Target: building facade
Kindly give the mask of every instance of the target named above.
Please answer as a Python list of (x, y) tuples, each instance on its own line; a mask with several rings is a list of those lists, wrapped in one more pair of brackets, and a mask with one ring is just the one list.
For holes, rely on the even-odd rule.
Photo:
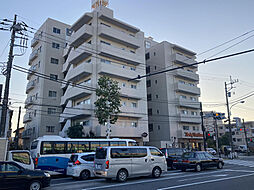
[[(200, 94), (200, 90), (197, 86), (199, 82), (199, 77), (197, 73), (198, 67), (196, 66), (191, 66), (183, 69), (179, 69), (169, 72), (147, 77), (147, 93), (148, 107), (150, 144), (159, 147), (180, 147), (192, 149), (193, 148), (201, 149), (203, 136), (201, 127), (200, 108), (199, 98)], [(195, 57), (196, 53), (174, 44), (164, 41), (160, 43), (156, 42), (151, 38), (147, 38), (145, 42), (146, 52), (145, 59), (146, 57), (146, 72), (147, 74), (156, 72), (167, 69), (191, 64), (196, 62)]]
[(121, 111), (117, 123), (111, 125), (111, 137), (130, 138), (134, 139), (141, 143), (148, 141), (148, 126), (147, 111), (146, 88), (146, 79), (129, 81), (129, 80), (145, 73), (145, 64), (144, 33), (137, 28), (115, 18), (112, 10), (103, 6), (99, 6), (91, 12), (85, 14), (76, 21), (71, 27), (72, 35), (66, 39), (68, 44), (64, 51), (63, 56), (65, 60), (62, 71), (64, 78), (68, 83), (61, 86), (63, 93), (60, 103), (63, 110), (59, 122), (62, 128), (60, 135), (66, 138), (68, 127), (75, 125), (82, 125), (84, 130), (85, 136), (89, 136), (91, 133), (98, 137), (105, 138), (106, 134), (106, 126), (99, 124), (94, 112), (95, 107), (94, 103), (97, 99), (95, 91), (98, 79), (104, 75), (108, 76), (119, 83), (121, 100)]
[(30, 68), (27, 77), (28, 82), (27, 84), (26, 91), (27, 97), (25, 103), (26, 113), (24, 116), (23, 121), (25, 128), (22, 137), (24, 140), (24, 148), (29, 148), (31, 141), (36, 138), (45, 135), (57, 135), (61, 130), (59, 122), (59, 117), (61, 112), (60, 101), (62, 93), (61, 84), (56, 80), (65, 78), (62, 72), (62, 68), (64, 60), (63, 55), (65, 44), (66, 35), (69, 35), (68, 31), (69, 25), (60, 22), (49, 18), (39, 29), (35, 34), (33, 39), (31, 42), (32, 52), (29, 58), (29, 63)]

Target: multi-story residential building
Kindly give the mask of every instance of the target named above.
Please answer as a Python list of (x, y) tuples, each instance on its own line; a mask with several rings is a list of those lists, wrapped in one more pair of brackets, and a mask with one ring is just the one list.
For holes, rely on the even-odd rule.
[(146, 79), (128, 80), (145, 74), (145, 64), (144, 33), (137, 28), (115, 18), (112, 10), (103, 6), (99, 6), (91, 12), (85, 14), (80, 18), (71, 26), (72, 34), (67, 40), (68, 44), (64, 51), (63, 56), (65, 61), (63, 65), (62, 73), (64, 74), (64, 79), (70, 83), (61, 85), (63, 92), (60, 104), (63, 108), (63, 112), (60, 116), (60, 121), (62, 128), (60, 135), (66, 137), (66, 133), (69, 127), (75, 125), (82, 125), (86, 136), (92, 132), (96, 137), (106, 137), (106, 126), (99, 124), (94, 112), (95, 107), (94, 104), (97, 98), (95, 91), (98, 79), (104, 75), (108, 76), (119, 83), (121, 100), (122, 103), (121, 110), (117, 123), (111, 126), (111, 137), (130, 138), (134, 139), (140, 142), (148, 141), (148, 122), (147, 111), (146, 88)]
[[(63, 55), (65, 44), (65, 38), (69, 33), (68, 29), (71, 26), (49, 18), (39, 29), (35, 34), (33, 39), (31, 42), (32, 52), (29, 58), (29, 63), (30, 68), (27, 77), (28, 83), (26, 89), (27, 98), (25, 102), (26, 114), (24, 115), (23, 122), (25, 125), (25, 130), (22, 136), (25, 148), (28, 148), (32, 140), (40, 136), (47, 135), (52, 135), (59, 134), (60, 130), (59, 117), (61, 111), (60, 100), (62, 93), (61, 84), (55, 80), (59, 79), (63, 79), (64, 76), (62, 72), (62, 68), (64, 60)], [(41, 73), (47, 77), (39, 77), (37, 73)], [(49, 80), (45, 78), (51, 78)]]
[[(203, 136), (200, 124), (201, 123), (200, 112), (200, 104), (198, 100), (200, 94), (200, 90), (197, 86), (199, 82), (199, 77), (197, 73), (198, 67), (195, 65), (165, 73), (154, 75), (147, 77), (147, 93), (148, 107), (150, 144), (160, 147), (173, 147), (196, 148), (201, 149)], [(145, 42), (146, 50), (146, 68), (147, 74), (156, 72), (167, 69), (195, 63), (196, 53), (174, 44), (164, 41), (160, 43), (153, 41), (152, 38), (147, 38)]]

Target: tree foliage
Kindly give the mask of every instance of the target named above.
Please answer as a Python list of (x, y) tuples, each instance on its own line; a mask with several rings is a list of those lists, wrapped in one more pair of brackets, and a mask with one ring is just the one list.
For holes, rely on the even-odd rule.
[(95, 109), (95, 116), (97, 117), (100, 124), (104, 124), (106, 123), (108, 118), (110, 118), (110, 123), (113, 124), (117, 121), (118, 117), (118, 115), (120, 112), (121, 101), (120, 100), (120, 91), (119, 93), (120, 88), (118, 86), (118, 82), (113, 80), (106, 76), (104, 76), (98, 79), (98, 87), (96, 90), (96, 94), (98, 98), (96, 102), (94, 103), (96, 108)]
[(219, 146), (226, 145), (230, 145), (230, 133), (226, 132), (228, 133), (226, 133), (220, 138), (219, 139)]
[(67, 132), (67, 136), (70, 138), (82, 138), (84, 134), (83, 130), (83, 126), (79, 125), (77, 125), (69, 127), (69, 128)]

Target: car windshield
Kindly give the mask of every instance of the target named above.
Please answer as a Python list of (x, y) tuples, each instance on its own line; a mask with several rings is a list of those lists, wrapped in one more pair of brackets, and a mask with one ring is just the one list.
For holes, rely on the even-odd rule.
[(186, 152), (181, 156), (184, 158), (195, 158), (195, 154), (192, 152)]

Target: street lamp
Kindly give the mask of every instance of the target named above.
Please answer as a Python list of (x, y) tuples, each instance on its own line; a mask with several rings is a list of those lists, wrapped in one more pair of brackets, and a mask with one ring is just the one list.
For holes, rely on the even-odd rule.
[(232, 107), (240, 103), (242, 103), (242, 104), (246, 102), (244, 101), (239, 101), (241, 102), (237, 102), (230, 106), (230, 114), (231, 116), (231, 111)]

